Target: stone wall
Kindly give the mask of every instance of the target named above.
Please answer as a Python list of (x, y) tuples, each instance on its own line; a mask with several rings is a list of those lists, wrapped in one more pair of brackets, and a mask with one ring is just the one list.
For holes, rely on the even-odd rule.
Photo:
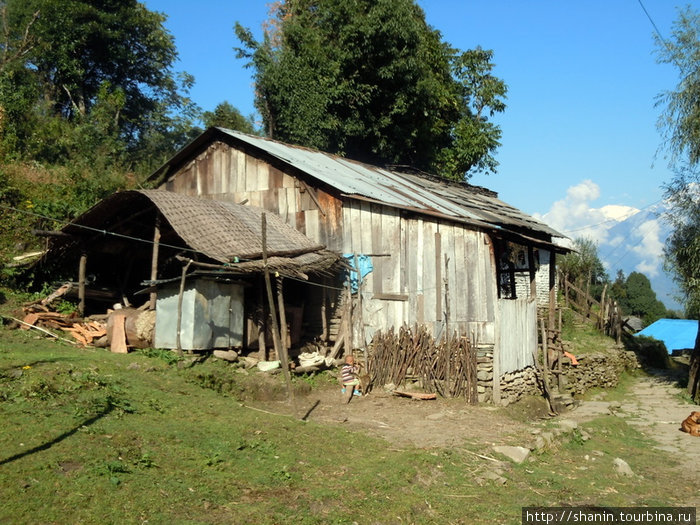
[[(641, 367), (634, 352), (627, 351), (622, 349), (611, 349), (608, 353), (590, 354), (577, 357), (579, 363), (576, 367), (567, 362), (563, 364), (564, 379), (563, 384), (564, 391), (574, 395), (580, 395), (594, 387), (607, 388), (616, 387), (620, 375), (623, 371), (635, 369)], [(541, 395), (534, 368), (529, 366), (525, 369), (505, 374), (501, 378), (501, 405), (506, 406), (516, 402), (524, 396), (531, 395)], [(477, 359), (478, 399), (480, 403), (493, 403), (493, 356), (491, 352), (479, 352)], [(550, 375), (551, 386), (556, 386), (556, 376)]]

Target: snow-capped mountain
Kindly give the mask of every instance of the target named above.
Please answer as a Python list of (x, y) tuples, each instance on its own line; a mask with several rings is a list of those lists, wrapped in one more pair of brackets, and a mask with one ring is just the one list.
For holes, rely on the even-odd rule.
[(610, 220), (606, 233), (598, 239), (598, 254), (613, 281), (618, 270), (622, 270), (626, 276), (635, 271), (642, 273), (648, 277), (657, 296), (669, 309), (682, 310), (682, 305), (678, 302), (679, 290), (671, 275), (664, 270), (664, 257), (663, 250), (671, 228), (662, 217), (667, 210), (662, 202), (641, 210), (618, 206), (609, 214)]

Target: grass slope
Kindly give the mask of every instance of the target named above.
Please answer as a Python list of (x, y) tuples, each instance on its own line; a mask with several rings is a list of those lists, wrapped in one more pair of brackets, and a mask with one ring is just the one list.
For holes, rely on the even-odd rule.
[[(0, 436), (0, 523), (130, 523), (169, 524), (223, 523), (520, 523), (521, 506), (584, 504), (617, 506), (678, 504), (678, 487), (674, 478), (672, 458), (658, 451), (617, 417), (601, 418), (586, 428), (593, 438), (585, 442), (576, 433), (560, 446), (505, 471), (506, 484), (478, 481), (494, 465), (472, 453), (493, 454), (490, 450), (477, 450), (468, 443), (457, 449), (395, 449), (390, 443), (336, 426), (325, 426), (248, 409), (234, 397), (204, 387), (198, 365), (187, 370), (151, 351), (119, 355), (103, 350), (76, 348), (50, 341), (25, 331), (11, 331), (0, 327), (0, 415), (3, 426)], [(640, 477), (626, 478), (613, 474), (612, 459), (623, 456)], [(220, 363), (208, 363), (236, 382), (236, 366)]]

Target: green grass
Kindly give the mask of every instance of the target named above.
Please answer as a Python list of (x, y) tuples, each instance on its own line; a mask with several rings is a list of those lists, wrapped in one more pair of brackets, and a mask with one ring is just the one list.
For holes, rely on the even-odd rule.
[(571, 316), (565, 319), (562, 328), (562, 339), (573, 344), (577, 355), (597, 353), (606, 353), (615, 344), (614, 340), (598, 331), (595, 327), (592, 322), (574, 322)]
[[(185, 369), (169, 356), (153, 350), (122, 355), (98, 349), (81, 349), (36, 337), (34, 332), (0, 329), (0, 406), (3, 429), (0, 433), (0, 523), (145, 523), (153, 524), (240, 523), (520, 523), (520, 507), (527, 505), (591, 504), (616, 506), (676, 504), (680, 493), (671, 458), (653, 449), (619, 418), (601, 418), (586, 429), (594, 437), (585, 443), (574, 435), (562, 441), (561, 446), (505, 471), (506, 485), (476, 481), (494, 465), (469, 452), (494, 455), (489, 449), (480, 450), (467, 443), (456, 449), (398, 449), (391, 444), (344, 428), (264, 413), (244, 407), (239, 396), (250, 393), (256, 372), (242, 373), (238, 367), (212, 360)], [(619, 455), (643, 478), (622, 478), (613, 473), (612, 460)], [(307, 389), (330, 379), (298, 379)], [(282, 376), (273, 378), (283, 388)]]

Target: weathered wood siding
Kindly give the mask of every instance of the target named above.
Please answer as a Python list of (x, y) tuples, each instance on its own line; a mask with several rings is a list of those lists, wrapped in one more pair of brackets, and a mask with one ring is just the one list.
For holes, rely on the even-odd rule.
[(530, 299), (499, 299), (498, 303), (499, 311), (499, 343), (497, 353), (499, 361), (498, 368), (501, 375), (525, 368), (534, 364), (534, 357), (538, 342), (537, 327), (537, 301)]
[(366, 338), (370, 340), (375, 331), (415, 323), (426, 324), (436, 336), (444, 333), (446, 320), (450, 331), (465, 335), (482, 345), (494, 345), (497, 296), (493, 248), (489, 236), (465, 226), (405, 213), (395, 208), (348, 198), (338, 198), (318, 188), (311, 187), (288, 173), (283, 172), (266, 162), (221, 142), (216, 142), (173, 175), (162, 187), (167, 190), (214, 199), (254, 205), (278, 214), (289, 224), (330, 249), (345, 253), (371, 255), (374, 268), (363, 284), (363, 316)]
[(333, 250), (342, 250), (342, 202), (322, 190), (311, 188), (292, 176), (279, 170), (266, 162), (221, 142), (216, 142), (173, 175), (160, 188), (179, 193), (224, 201), (248, 204), (269, 210), (279, 215), (289, 224), (308, 236)]

